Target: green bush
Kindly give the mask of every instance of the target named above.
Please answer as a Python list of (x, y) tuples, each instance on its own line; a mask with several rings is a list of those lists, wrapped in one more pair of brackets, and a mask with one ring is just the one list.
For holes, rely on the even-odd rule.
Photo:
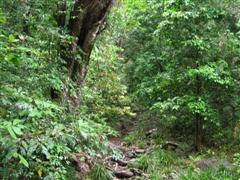
[(106, 169), (104, 165), (100, 164), (95, 164), (90, 173), (90, 176), (89, 176), (91, 180), (112, 180), (113, 178), (113, 177), (110, 171)]
[[(0, 23), (1, 28), (0, 33), (0, 102), (0, 179), (13, 179), (26, 178), (30, 179), (37, 178), (66, 179), (69, 173), (68, 169), (72, 167), (70, 159), (72, 153), (84, 151), (94, 156), (98, 153), (107, 153), (108, 149), (106, 141), (106, 136), (113, 133), (103, 118), (88, 111), (88, 108), (82, 107), (81, 113), (69, 112), (66, 102), (59, 98), (53, 100), (48, 93), (53, 89), (61, 94), (62, 90), (68, 88), (64, 85), (67, 82), (73, 94), (78, 90), (67, 77), (64, 69), (61, 69), (62, 62), (58, 52), (58, 45), (60, 38), (60, 34), (54, 25), (49, 22), (48, 27), (45, 32), (40, 35), (37, 33), (32, 35), (33, 37), (21, 35), (21, 36), (11, 34), (9, 29), (3, 23), (10, 23), (3, 20), (2, 13), (0, 13)], [(41, 28), (43, 22), (39, 22), (38, 28)], [(11, 15), (8, 20), (13, 20)], [(51, 44), (52, 49), (47, 48)]]
[(137, 161), (132, 164), (130, 164), (131, 167), (135, 167), (143, 170), (150, 174), (153, 179), (155, 178), (153, 177), (161, 177), (165, 174), (169, 174), (176, 165), (180, 165), (180, 160), (179, 158), (174, 152), (168, 151), (163, 150), (159, 148), (160, 149), (155, 148), (150, 154), (142, 155), (139, 159), (138, 157)]
[(141, 143), (144, 143), (145, 134), (143, 132), (137, 131), (135, 131), (131, 133), (125, 137), (124, 136), (124, 141), (129, 145), (133, 145), (133, 144), (137, 145), (141, 144), (142, 147), (144, 145)]
[[(143, 109), (148, 110), (154, 110), (153, 116), (159, 117), (156, 121), (166, 124), (172, 131), (187, 135), (188, 138), (196, 132), (203, 132), (195, 136), (199, 135), (205, 144), (228, 144), (232, 137), (234, 128), (238, 122), (240, 113), (239, 108), (240, 101), (239, 94), (239, 60), (240, 56), (239, 39), (239, 16), (235, 12), (235, 7), (239, 6), (239, 2), (234, 1), (223, 0), (219, 4), (219, 0), (207, 1), (192, 0), (190, 1), (164, 0), (160, 2), (156, 0), (149, 1), (126, 1), (132, 8), (130, 10), (129, 21), (134, 23), (134, 27), (130, 27), (129, 35), (126, 41), (124, 54), (125, 58), (129, 60), (127, 67), (127, 80), (129, 91), (134, 102)], [(196, 122), (200, 122), (198, 131), (195, 131)], [(154, 117), (149, 119), (149, 124), (153, 124)]]

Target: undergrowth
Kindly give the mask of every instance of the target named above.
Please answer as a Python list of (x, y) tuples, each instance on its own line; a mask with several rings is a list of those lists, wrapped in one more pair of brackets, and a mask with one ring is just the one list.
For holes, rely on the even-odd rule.
[(176, 153), (170, 151), (166, 151), (159, 148), (155, 149), (149, 154), (146, 154), (137, 159), (137, 161), (128, 166), (138, 168), (145, 171), (149, 174), (150, 174), (152, 178), (155, 177), (156, 177), (157, 173), (159, 177), (169, 173), (176, 167), (181, 163), (179, 158)]
[(203, 171), (198, 170), (191, 168), (189, 168), (186, 173), (186, 174), (180, 176), (180, 180), (239, 180), (240, 176), (240, 174), (233, 170), (229, 170), (224, 168), (217, 169), (219, 170), (214, 169), (210, 169)]
[(112, 173), (108, 170), (107, 170), (103, 164), (98, 164), (100, 163), (96, 164), (95, 164), (91, 171), (89, 176), (88, 179), (91, 180), (112, 180), (113, 178)]

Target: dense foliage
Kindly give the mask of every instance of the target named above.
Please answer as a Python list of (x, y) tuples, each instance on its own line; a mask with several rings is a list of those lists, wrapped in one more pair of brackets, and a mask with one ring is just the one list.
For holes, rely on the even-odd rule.
[[(114, 116), (114, 109), (117, 109), (122, 104), (122, 100), (104, 109), (93, 110), (90, 106), (83, 104), (81, 108), (73, 112), (69, 111), (68, 103), (69, 99), (58, 94), (66, 91), (71, 92), (72, 98), (76, 96), (79, 90), (76, 85), (67, 75), (64, 61), (61, 55), (63, 45), (72, 41), (72, 37), (65, 33), (64, 30), (58, 27), (53, 12), (57, 10), (57, 5), (55, 1), (31, 1), (27, 2), (21, 1), (1, 1), (0, 26), (1, 26), (0, 35), (0, 80), (1, 84), (0, 91), (0, 148), (1, 152), (0, 159), (0, 179), (4, 178), (17, 179), (23, 177), (29, 178), (46, 177), (53, 179), (66, 179), (71, 176), (73, 166), (70, 161), (72, 153), (82, 152), (86, 152), (94, 156), (100, 153), (107, 153), (109, 150), (106, 140), (106, 136), (114, 133), (106, 123), (104, 118)], [(109, 77), (103, 73), (99, 85), (104, 81), (104, 87), (92, 86), (86, 86), (86, 104), (92, 101), (99, 102), (92, 107), (97, 108), (97, 104), (107, 101), (109, 98), (109, 103), (114, 101), (113, 97), (119, 97), (124, 99), (125, 88), (118, 79), (119, 74), (115, 73)], [(93, 51), (93, 63), (98, 64), (98, 60), (101, 61), (103, 70), (107, 69), (109, 64), (112, 69), (117, 68), (116, 62), (118, 59), (115, 52), (114, 41), (108, 45), (100, 39), (97, 46)], [(111, 47), (112, 53), (108, 55), (107, 51), (99, 52), (98, 48), (106, 49)], [(116, 82), (116, 90), (108, 91), (112, 86), (112, 82)], [(107, 98), (102, 93), (99, 98), (100, 91), (107, 91)], [(100, 75), (94, 75), (90, 77), (97, 78)], [(109, 60), (103, 59), (108, 56)], [(110, 35), (106, 35), (109, 39)], [(102, 73), (99, 69), (98, 73)], [(126, 102), (123, 106), (127, 106)], [(70, 8), (72, 3), (69, 3)]]
[[(124, 138), (127, 145), (137, 144), (141, 148), (146, 148), (148, 152), (128, 165), (148, 173), (151, 179), (167, 178), (173, 169), (179, 172), (179, 179), (216, 179), (221, 178), (238, 179), (240, 171), (240, 154), (235, 152), (240, 144), (240, 34), (240, 2), (236, 0), (126, 0), (122, 1), (106, 0), (46, 0), (0, 0), (0, 170), (0, 179), (73, 179), (79, 175), (73, 162), (75, 153), (98, 159), (92, 166), (92, 170), (87, 177), (94, 180), (112, 179), (113, 175), (101, 160), (111, 154), (116, 160), (121, 156), (112, 143), (108, 142), (109, 137), (117, 134), (110, 125), (122, 127), (123, 134), (139, 126), (140, 131), (135, 131)], [(203, 147), (215, 148), (219, 151), (226, 149), (232, 150), (230, 159), (236, 168), (230, 171), (225, 169), (198, 171), (192, 163), (202, 155), (190, 153), (202, 151)], [(179, 153), (161, 149), (166, 137), (179, 140), (188, 152), (189, 157), (182, 158)], [(155, 132), (148, 137), (149, 128)], [(205, 154), (213, 154), (211, 150)]]
[(128, 82), (130, 90), (137, 102), (158, 115), (160, 120), (166, 124), (171, 124), (174, 129), (186, 134), (196, 134), (196, 145), (198, 149), (201, 144), (202, 140), (207, 143), (214, 141), (218, 143), (223, 141), (227, 143), (229, 139), (233, 139), (234, 129), (239, 122), (239, 72), (239, 26), (238, 22), (239, 14), (236, 8), (240, 4), (235, 1), (201, 1), (188, 0), (180, 1), (145, 1), (140, 11), (137, 3), (133, 11), (136, 26), (130, 30), (131, 36), (125, 46), (125, 53), (129, 60), (129, 66), (128, 70), (129, 78)]

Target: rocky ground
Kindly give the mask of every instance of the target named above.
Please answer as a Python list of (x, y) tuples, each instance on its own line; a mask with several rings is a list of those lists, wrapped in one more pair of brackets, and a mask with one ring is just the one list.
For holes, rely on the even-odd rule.
[[(105, 167), (107, 169), (112, 172), (113, 176), (114, 176), (114, 180), (125, 179), (129, 179), (129, 180), (133, 179), (150, 180), (150, 175), (140, 169), (135, 168), (131, 168), (130, 164), (134, 163), (140, 157), (144, 155), (148, 154), (152, 152), (153, 148), (152, 146), (148, 146), (144, 148), (140, 148), (135, 145), (128, 145), (123, 140), (126, 136), (135, 130), (131, 127), (129, 128), (120, 128), (118, 137), (114, 137), (110, 138), (110, 146), (114, 149), (120, 152), (122, 158), (111, 157), (113, 156), (103, 157), (98, 157), (97, 161), (102, 163)], [(90, 171), (97, 159), (94, 159), (88, 155), (83, 153), (80, 153), (73, 156), (73, 161), (76, 165), (76, 168), (79, 173), (78, 179), (84, 179), (83, 176), (87, 175)], [(234, 167), (230, 162), (225, 159), (218, 158), (214, 157), (210, 157), (208, 158), (204, 158), (200, 160), (195, 162), (194, 166), (200, 170), (205, 170), (209, 168), (215, 168), (224, 167), (229, 169), (233, 169)], [(185, 161), (189, 161), (188, 156), (189, 154), (182, 149), (181, 148), (181, 144), (173, 141), (167, 141), (159, 147), (167, 151), (173, 151), (177, 153), (183, 162)], [(166, 179), (176, 180), (180, 179), (179, 174), (175, 173), (171, 173), (170, 172), (171, 176), (167, 176)], [(146, 137), (150, 136), (156, 131), (153, 129), (146, 132)], [(80, 160), (84, 158), (84, 161)]]
[(141, 155), (146, 153), (151, 149), (141, 149), (136, 146), (127, 146), (126, 143), (124, 143), (120, 137), (115, 137), (110, 140), (113, 146), (114, 146), (123, 153), (123, 157), (124, 158), (120, 159), (109, 158), (106, 164), (107, 168), (112, 171), (115, 176), (115, 179), (136, 178), (135, 179), (142, 177), (140, 178), (149, 179), (149, 178), (148, 174), (144, 173), (142, 170), (134, 168), (128, 168), (128, 164), (133, 162), (135, 161), (137, 157), (141, 156)]

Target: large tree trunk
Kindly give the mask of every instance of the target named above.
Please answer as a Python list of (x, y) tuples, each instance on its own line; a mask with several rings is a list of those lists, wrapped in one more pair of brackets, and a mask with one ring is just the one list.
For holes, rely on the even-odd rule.
[[(195, 149), (196, 151), (200, 151), (201, 150), (202, 142), (202, 119), (203, 119), (201, 114), (200, 113), (196, 113), (195, 118)], [(202, 91), (201, 93), (202, 89), (202, 83), (201, 79), (198, 74), (196, 77), (196, 95), (200, 97), (201, 97)], [(199, 65), (197, 62), (196, 68), (200, 67), (199, 66)]]
[[(85, 79), (87, 75), (89, 62), (92, 49), (97, 36), (99, 35), (105, 24), (106, 18), (110, 10), (113, 5), (115, 0), (75, 0), (73, 8), (70, 14), (69, 22), (66, 22), (66, 13), (62, 13), (66, 10), (66, 3), (64, 0), (59, 6), (59, 11), (61, 12), (56, 18), (60, 27), (67, 27), (69, 34), (75, 39), (71, 43), (67, 48), (63, 49), (62, 57), (66, 62), (66, 66), (68, 70), (68, 76), (76, 83), (80, 90), (82, 89)], [(73, 102), (74, 106), (80, 105), (81, 96), (79, 92), (78, 98), (73, 100), (74, 99), (70, 98)], [(81, 58), (80, 60), (76, 58), (76, 53), (81, 52)], [(65, 92), (65, 96), (68, 96)]]

